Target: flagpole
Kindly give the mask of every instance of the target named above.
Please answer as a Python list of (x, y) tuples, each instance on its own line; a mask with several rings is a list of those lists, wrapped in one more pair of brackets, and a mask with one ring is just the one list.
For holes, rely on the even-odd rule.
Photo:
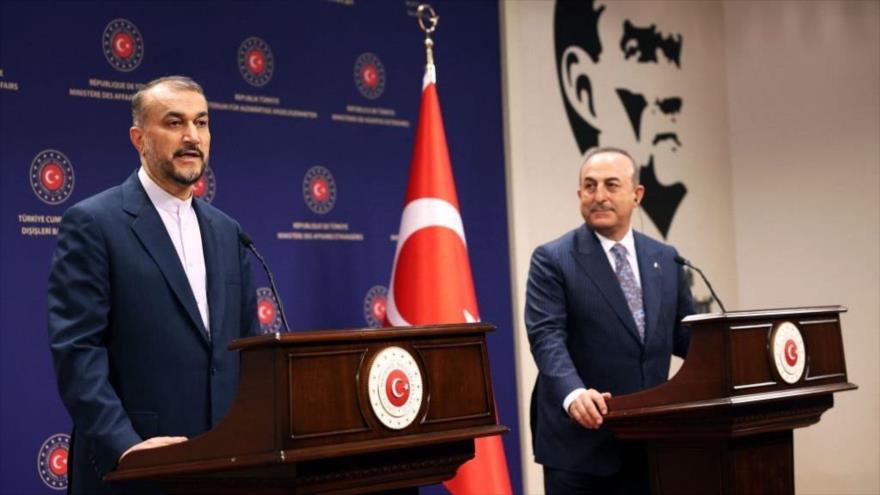
[[(434, 64), (432, 36), (440, 18), (429, 4), (420, 4), (417, 9), (418, 25), (425, 34), (426, 60), (418, 122), (416, 127), (410, 173), (387, 297), (386, 321), (393, 326), (474, 322), (480, 319), (469, 258), (436, 86), (436, 69)], [(498, 435), (474, 439), (474, 457), (459, 468), (454, 477), (444, 482), (444, 486), (454, 495), (510, 495), (512, 491), (502, 439)]]

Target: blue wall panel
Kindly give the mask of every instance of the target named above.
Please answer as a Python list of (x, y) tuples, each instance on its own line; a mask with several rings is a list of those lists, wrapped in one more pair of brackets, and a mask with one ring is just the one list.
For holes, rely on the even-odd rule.
[[(3, 2), (0, 12), (0, 423), (0, 493), (54, 493), (48, 485), (63, 486), (64, 479), (38, 468), (41, 446), (56, 433), (70, 433), (71, 423), (58, 397), (46, 338), (46, 284), (58, 217), (72, 204), (122, 181), (138, 167), (137, 155), (128, 141), (129, 98), (134, 86), (167, 74), (187, 74), (202, 83), (211, 104), (213, 203), (240, 221), (271, 264), (293, 326), (297, 329), (357, 328), (371, 324), (363, 308), (370, 288), (388, 285), (410, 161), (425, 57), (413, 1), (305, 0), (294, 2)], [(482, 319), (499, 327), (489, 338), (491, 363), (501, 421), (513, 429), (504, 439), (513, 485), (520, 487), (520, 476), (502, 131), (498, 5), (492, 1), (439, 1), (432, 2), (442, 19), (435, 37), (439, 90)], [(49, 189), (52, 205), (31, 186), (31, 167), (44, 150), (59, 150), (68, 160), (54, 160), (72, 171), (73, 190), (67, 197)], [(320, 166), (331, 174), (335, 185), (335, 201), (329, 210), (318, 214), (307, 205), (302, 183), (309, 169)], [(245, 78), (239, 70), (239, 50), (245, 39), (260, 38), (265, 63), (271, 51), (271, 70)], [(105, 57), (102, 36), (109, 26), (124, 26), (139, 57)], [(372, 62), (385, 85), (356, 85), (356, 65), (360, 58)], [(337, 232), (359, 240), (290, 240), (284, 236)], [(378, 123), (351, 123), (351, 116), (384, 118)], [(268, 285), (262, 273), (255, 273), (259, 287)], [(49, 446), (45, 460), (55, 459)]]

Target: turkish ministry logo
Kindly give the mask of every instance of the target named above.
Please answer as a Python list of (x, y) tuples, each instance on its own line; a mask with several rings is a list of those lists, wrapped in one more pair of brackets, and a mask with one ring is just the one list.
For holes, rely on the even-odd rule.
[(392, 346), (384, 349), (377, 354), (371, 363), (368, 375), (368, 394), (373, 412), (382, 424), (391, 429), (400, 430), (410, 425), (415, 419), (421, 406), (423, 395), (423, 382), (419, 367), (413, 356), (407, 351), (400, 347)]
[(257, 289), (257, 316), (261, 331), (264, 334), (277, 332), (282, 327), (282, 322), (276, 301), (270, 288), (262, 287)]
[(70, 444), (70, 436), (66, 434), (54, 434), (47, 439), (42, 445), (39, 451), (38, 458), (38, 472), (43, 482), (49, 487), (56, 490), (66, 490), (68, 483), (68, 460)]
[(324, 214), (330, 211), (334, 207), (337, 196), (337, 188), (334, 177), (329, 170), (321, 166), (315, 166), (308, 170), (304, 177), (302, 186), (304, 200), (309, 209), (318, 214)]
[(385, 319), (386, 312), (387, 288), (383, 286), (378, 285), (370, 288), (365, 297), (363, 303), (363, 311), (365, 320), (369, 327), (374, 328), (378, 328), (382, 326)]
[(363, 96), (369, 99), (375, 99), (381, 96), (385, 88), (386, 78), (386, 71), (380, 59), (374, 53), (363, 53), (356, 59), (354, 67), (354, 80), (358, 89)]
[(67, 200), (73, 192), (74, 184), (74, 174), (71, 162), (62, 152), (52, 149), (48, 149), (38, 153), (31, 163), (29, 174), (31, 186), (36, 196), (44, 202), (51, 205), (58, 205)]
[(209, 166), (206, 166), (203, 174), (193, 186), (193, 195), (197, 198), (201, 199), (209, 203), (213, 201), (216, 191), (216, 185), (215, 176), (212, 170)]
[(271, 80), (274, 70), (274, 58), (271, 50), (268, 44), (260, 38), (255, 37), (251, 37), (244, 40), (241, 44), (238, 51), (238, 67), (243, 78), (251, 85), (257, 87), (261, 87), (267, 84)]
[(798, 327), (790, 322), (783, 322), (776, 327), (771, 334), (770, 348), (773, 354), (772, 358), (778, 374), (782, 380), (789, 384), (793, 384), (800, 380), (803, 375), (805, 369), (806, 357), (804, 341)]
[(129, 72), (137, 68), (143, 60), (144, 52), (144, 43), (141, 33), (133, 23), (125, 19), (113, 19), (105, 28), (102, 37), (102, 49), (109, 64), (119, 71)]

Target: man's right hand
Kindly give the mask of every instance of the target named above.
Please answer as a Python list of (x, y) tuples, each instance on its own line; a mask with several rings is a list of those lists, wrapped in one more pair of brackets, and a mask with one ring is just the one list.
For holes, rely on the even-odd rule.
[(125, 456), (134, 451), (162, 447), (183, 442), (188, 440), (188, 437), (178, 436), (161, 436), (157, 437), (153, 437), (134, 445), (127, 450), (120, 456), (119, 461), (121, 462)]
[(600, 427), (603, 421), (603, 416), (608, 413), (606, 402), (607, 399), (611, 398), (611, 394), (607, 392), (601, 393), (594, 389), (590, 389), (577, 396), (573, 402), (569, 405), (568, 414), (572, 419), (585, 428), (590, 429), (596, 429)]

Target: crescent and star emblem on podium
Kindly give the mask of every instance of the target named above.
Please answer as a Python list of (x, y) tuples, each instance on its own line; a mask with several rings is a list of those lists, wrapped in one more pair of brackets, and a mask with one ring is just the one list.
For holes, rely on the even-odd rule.
[(804, 373), (806, 361), (805, 345), (801, 332), (794, 323), (786, 321), (777, 325), (770, 334), (770, 349), (777, 374), (786, 383), (793, 384), (799, 381)]
[(390, 346), (379, 352), (374, 358), (370, 366), (368, 374), (368, 395), (373, 412), (383, 425), (394, 430), (401, 430), (413, 423), (421, 407), (424, 391), (422, 376), (418, 365), (413, 356), (406, 350), (400, 347)]

